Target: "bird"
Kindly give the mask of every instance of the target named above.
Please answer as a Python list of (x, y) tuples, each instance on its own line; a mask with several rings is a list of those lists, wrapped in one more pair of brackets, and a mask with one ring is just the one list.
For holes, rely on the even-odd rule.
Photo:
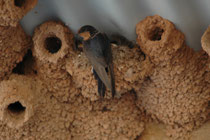
[[(116, 33), (114, 34), (112, 34), (110, 38), (111, 42), (110, 40), (111, 44), (114, 44), (118, 46), (126, 46), (131, 49), (134, 49), (132, 48), (137, 47), (141, 49), (139, 45), (134, 41), (129, 40), (124, 36), (120, 34)], [(141, 51), (141, 53), (144, 57), (144, 61), (146, 58), (145, 54)]]
[(109, 39), (106, 34), (99, 31), (97, 29), (90, 25), (83, 25), (78, 31), (76, 38), (82, 43), (83, 47), (83, 51), (91, 64), (93, 68), (93, 74), (95, 78), (98, 82), (98, 93), (100, 97), (104, 97), (105, 95), (106, 88), (110, 89), (112, 93), (112, 97), (114, 97), (116, 93), (115, 88), (115, 79), (114, 74), (113, 59), (112, 55), (111, 44)]
[(131, 49), (135, 47), (133, 46), (137, 45), (133, 42), (129, 40), (125, 37), (123, 35), (117, 34), (112, 34), (110, 38), (111, 38), (110, 41), (111, 39), (111, 43), (116, 44), (118, 46), (127, 46)]

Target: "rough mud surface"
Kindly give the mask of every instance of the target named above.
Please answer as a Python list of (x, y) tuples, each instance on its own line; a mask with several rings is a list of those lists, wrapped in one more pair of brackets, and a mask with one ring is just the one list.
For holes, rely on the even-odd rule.
[(34, 8), (37, 3), (38, 0), (0, 0), (0, 25), (3, 26), (12, 26), (14, 27), (18, 25), (20, 19), (22, 19), (25, 14), (33, 8)]
[[(145, 129), (141, 136), (137, 139), (140, 140), (173, 140), (173, 138), (167, 136), (166, 133), (166, 126), (164, 124), (156, 123), (152, 122), (154, 123), (147, 123), (145, 127)], [(198, 129), (190, 133), (189, 140), (208, 140), (210, 137), (210, 121), (208, 121)], [(179, 140), (182, 140), (182, 138), (179, 138)]]
[(170, 126), (168, 134), (177, 137), (183, 137), (187, 131), (190, 131), (199, 126), (208, 119), (210, 111), (209, 105), (210, 97), (210, 80), (209, 57), (207, 53), (202, 50), (198, 52), (196, 52), (190, 48), (185, 44), (185, 38), (183, 34), (175, 28), (175, 27), (171, 22), (157, 15), (148, 17), (137, 24), (136, 32), (138, 36), (137, 40), (143, 51), (149, 58), (151, 62), (154, 66), (153, 71), (147, 80), (143, 84), (142, 88), (137, 93), (139, 106), (143, 106), (148, 114)]
[[(136, 46), (132, 49), (128, 48), (128, 46), (112, 46), (113, 59), (115, 76), (117, 97), (118, 96), (119, 98), (123, 93), (130, 92), (128, 91), (139, 89), (144, 80), (149, 73), (150, 73), (152, 66), (149, 61), (147, 57), (146, 59), (138, 46)], [(85, 97), (89, 98), (93, 101), (97, 100), (99, 97), (97, 91), (97, 81), (94, 79), (92, 71), (92, 67), (88, 60), (83, 52), (78, 52), (68, 58), (66, 68), (68, 72), (72, 75), (73, 80), (78, 88), (81, 88), (82, 95)], [(110, 99), (111, 97), (111, 92), (107, 90), (105, 97), (105, 98)]]
[[(0, 61), (10, 68), (3, 69), (6, 74), (2, 75), (2, 80), (0, 84), (0, 139), (5, 140), (57, 140), (55, 139), (64, 140), (68, 139), (79, 140), (105, 139), (108, 140), (126, 140), (143, 139), (145, 134), (147, 137), (154, 135), (147, 133), (149, 129), (156, 132), (157, 128), (163, 137), (166, 133), (173, 138), (184, 138), (185, 133), (191, 131), (202, 124), (209, 119), (209, 107), (210, 93), (209, 84), (210, 78), (209, 67), (210, 61), (209, 56), (208, 45), (203, 45), (205, 51), (195, 52), (184, 44), (184, 36), (181, 32), (177, 30), (171, 22), (158, 16), (148, 17), (137, 25), (138, 44), (142, 47), (136, 46), (132, 49), (127, 46), (112, 46), (114, 68), (116, 83), (117, 96), (113, 99), (109, 90), (101, 101), (98, 97), (96, 81), (91, 71), (91, 66), (86, 57), (82, 51), (75, 50), (73, 34), (65, 25), (60, 22), (50, 21), (44, 23), (35, 29), (33, 37), (33, 46), (31, 47), (31, 39), (27, 37), (19, 26), (5, 33), (0, 36), (0, 40), (5, 41), (5, 45), (1, 46), (0, 50), (4, 47), (9, 49), (0, 54)], [(186, 138), (194, 137), (193, 134), (200, 135), (204, 135), (209, 132), (192, 131)], [(165, 127), (149, 125), (148, 121), (161, 121)], [(14, 46), (9, 46), (8, 36), (13, 34), (19, 37), (10, 39)], [(206, 34), (204, 34), (202, 44), (209, 44), (205, 42)], [(17, 47), (20, 52), (10, 50)], [(16, 64), (21, 61), (21, 65), (16, 66)], [(199, 130), (206, 127), (204, 124)], [(25, 51), (30, 47), (30, 51)], [(142, 51), (147, 55), (145, 56)]]
[[(32, 55), (29, 53), (23, 69), (24, 74), (20, 75), (9, 75), (10, 79), (4, 81), (0, 83), (4, 105), (1, 110), (3, 115), (10, 118), (1, 117), (1, 132), (0, 137), (4, 139), (78, 139), (135, 139), (144, 130), (144, 112), (135, 105), (136, 97), (134, 92), (129, 92), (133, 89), (140, 87), (147, 72), (140, 66), (144, 63), (148, 63), (148, 60), (144, 60), (144, 56), (139, 48), (130, 49), (126, 46), (113, 46), (114, 54), (121, 54), (117, 57), (114, 57), (114, 63), (119, 63), (122, 67), (115, 67), (116, 75), (121, 75), (127, 72), (121, 79), (117, 86), (120, 97), (113, 99), (108, 96), (103, 100), (98, 100), (97, 90), (92, 90), (97, 88), (97, 85), (90, 84), (96, 82), (91, 71), (91, 67), (83, 53), (74, 50), (74, 44), (73, 35), (69, 29), (61, 23), (50, 21), (43, 24), (35, 29), (33, 40)], [(13, 103), (16, 103), (16, 108), (9, 109)], [(7, 90), (12, 91), (11, 99)], [(134, 62), (130, 64), (125, 63), (126, 60)], [(132, 64), (135, 64), (135, 67), (131, 68)], [(18, 83), (13, 81), (25, 81)], [(18, 102), (23, 106), (17, 105)], [(90, 90), (84, 90), (84, 87)], [(138, 72), (139, 76), (135, 76)], [(15, 95), (18, 98), (15, 100)], [(36, 92), (34, 88), (38, 90)], [(126, 55), (128, 53), (131, 55)]]
[(36, 28), (34, 34), (33, 39), (34, 45), (32, 51), (33, 55), (35, 58), (35, 66), (37, 70), (38, 77), (42, 80), (46, 87), (51, 93), (54, 96), (61, 102), (70, 100), (70, 96), (75, 93), (75, 88), (72, 84), (72, 79), (65, 69), (66, 60), (65, 62), (65, 60), (72, 50), (73, 46), (73, 35), (68, 28), (63, 25), (62, 23), (58, 22), (47, 22)]
[(30, 46), (32, 45), (31, 38), (25, 34), (25, 33), (20, 25), (16, 26), (18, 27), (6, 27), (0, 26), (0, 81), (9, 77), (7, 76), (11, 73), (13, 69), (18, 63), (22, 61), (23, 57), (26, 53)]

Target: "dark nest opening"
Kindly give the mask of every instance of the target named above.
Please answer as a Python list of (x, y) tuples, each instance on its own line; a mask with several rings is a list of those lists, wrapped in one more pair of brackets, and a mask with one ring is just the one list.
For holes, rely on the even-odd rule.
[(7, 110), (8, 108), (9, 112), (13, 113), (14, 114), (19, 114), (25, 111), (26, 107), (25, 107), (18, 101), (10, 104), (9, 103)]
[(53, 54), (58, 52), (60, 49), (62, 45), (62, 44), (61, 40), (57, 37), (53, 36), (55, 37), (50, 37), (46, 38), (45, 43), (45, 47), (49, 52)]
[(32, 52), (33, 51), (29, 50), (28, 51), (25, 56), (24, 56), (22, 61), (17, 64), (16, 67), (13, 68), (12, 73), (20, 74), (21, 75), (25, 74), (25, 69), (27, 61), (30, 61), (32, 58)]
[(149, 33), (149, 39), (153, 41), (157, 41), (161, 40), (162, 35), (164, 31), (164, 30), (158, 27), (157, 27)]
[(14, 2), (15, 6), (20, 7), (21, 7), (25, 4), (26, 0), (14, 0)]

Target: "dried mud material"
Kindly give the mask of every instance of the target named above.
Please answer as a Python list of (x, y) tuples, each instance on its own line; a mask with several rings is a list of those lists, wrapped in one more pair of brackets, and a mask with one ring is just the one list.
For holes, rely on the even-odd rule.
[(9, 26), (16, 27), (21, 19), (26, 15), (26, 13), (36, 6), (38, 0), (0, 0), (0, 26)]
[[(166, 125), (159, 123), (150, 122), (146, 124), (145, 129), (141, 135), (137, 140), (175, 140), (172, 138), (167, 136), (166, 133)], [(189, 138), (188, 136), (188, 140), (208, 140), (210, 136), (210, 121), (208, 121), (199, 128), (191, 132)], [(178, 138), (178, 140), (182, 140), (185, 138)]]
[(204, 50), (196, 52), (190, 48), (185, 43), (185, 38), (183, 34), (175, 28), (175, 26), (169, 21), (157, 15), (147, 17), (142, 21), (137, 24), (136, 30), (138, 43), (141, 47), (142, 51), (147, 55), (154, 66), (153, 71), (146, 81), (144, 81), (142, 88), (137, 93), (138, 99), (139, 101), (138, 106), (143, 106), (148, 114), (166, 124), (169, 125), (168, 130), (168, 134), (174, 137), (184, 137), (186, 133), (201, 125), (209, 119), (210, 107), (209, 109), (210, 91), (210, 82), (209, 62), (208, 47), (204, 46)]
[[(201, 42), (203, 50), (209, 55), (210, 55), (210, 26), (209, 26), (203, 35), (201, 39)], [(210, 71), (210, 57), (208, 60), (208, 71)]]
[(4, 79), (8, 78), (12, 71), (19, 62), (21, 62), (28, 49), (31, 47), (32, 43), (31, 38), (25, 33), (20, 25), (17, 25), (17, 27), (8, 27), (0, 26), (0, 81)]
[(87, 140), (94, 139), (111, 139), (115, 140), (128, 139), (134, 139), (141, 134), (144, 129), (144, 117), (143, 113), (140, 109), (136, 107), (135, 102), (135, 96), (129, 93), (121, 95), (123, 96), (119, 99), (105, 99), (101, 102), (100, 100), (92, 102), (88, 99), (83, 99), (80, 103), (76, 104), (73, 110), (75, 109), (75, 118), (71, 124), (70, 128), (70, 132), (73, 140), (83, 139)]
[(39, 91), (37, 90), (40, 88), (37, 88), (34, 79), (31, 78), (27, 76), (12, 74), (8, 80), (5, 80), (0, 83), (0, 110), (0, 120), (7, 124), (10, 128), (17, 128), (22, 127), (24, 123), (30, 119), (30, 117), (34, 115), (34, 111), (37, 101)]
[[(135, 139), (144, 129), (144, 116), (143, 111), (136, 107), (135, 102), (136, 98), (134, 94), (123, 92), (121, 98), (98, 100), (91, 101), (91, 98), (85, 98), (80, 90), (82, 89), (77, 87), (78, 82), (84, 83), (83, 79), (80, 81), (74, 81), (74, 77), (78, 77), (81, 73), (76, 73), (74, 68), (75, 63), (70, 62), (74, 60), (78, 53), (82, 55), (84, 53), (73, 50), (74, 39), (69, 29), (59, 22), (50, 21), (44, 23), (36, 29), (33, 38), (34, 44), (32, 51), (35, 60), (33, 65), (27, 65), (27, 67), (31, 67), (35, 65), (35, 68), (30, 70), (37, 70), (36, 74), (29, 72), (25, 75), (20, 76), (11, 76), (9, 80), (5, 80), (0, 84), (7, 89), (2, 88), (2, 95), (4, 95), (6, 99), (2, 110), (7, 110), (11, 103), (9, 102), (16, 103), (17, 101), (22, 105), (21, 109), (27, 112), (19, 115), (24, 115), (26, 119), (24, 119), (19, 123), (17, 130), (15, 127), (11, 128), (18, 120), (18, 114), (11, 116), (6, 122), (4, 118), (0, 123), (0, 138), (7, 139), (76, 139), (86, 139), (84, 140), (105, 138), (108, 139)], [(59, 38), (62, 44), (60, 49), (56, 52), (52, 54), (48, 51), (54, 47), (46, 48), (48, 46), (43, 45), (49, 37), (50, 39)], [(69, 81), (68, 90), (63, 90), (63, 86), (67, 86), (64, 84), (60, 85), (59, 90), (52, 87), (60, 81)], [(21, 90), (14, 93), (11, 91), (15, 96), (9, 101), (10, 96), (7, 92), (3, 92), (12, 89), (21, 87), (23, 83)], [(68, 96), (68, 100), (62, 100), (61, 96), (58, 96), (60, 91), (62, 91), (62, 97)], [(67, 68), (69, 73), (68, 75), (65, 65), (67, 62), (73, 64)], [(125, 46), (119, 46), (115, 48), (121, 50), (128, 48)], [(18, 85), (15, 84), (17, 80), (20, 81), (22, 80), (26, 82), (19, 82)], [(89, 65), (84, 55), (84, 63)], [(89, 73), (90, 77), (94, 79), (90, 70)], [(34, 80), (35, 83), (31, 83), (30, 78)], [(91, 96), (96, 96), (93, 91)], [(39, 91), (34, 90), (33, 85)], [(57, 49), (56, 47), (51, 51), (52, 52)], [(16, 77), (23, 78), (24, 79), (16, 79)], [(138, 55), (143, 56), (139, 51)], [(27, 89), (27, 91), (20, 92), (25, 89)], [(75, 92), (71, 90), (75, 88)], [(141, 59), (136, 59), (140, 61), (141, 63)], [(66, 77), (63, 80), (62, 77)], [(72, 73), (69, 72), (71, 69)], [(70, 96), (72, 94), (75, 96)]]
[[(113, 58), (117, 95), (113, 100), (108, 89), (104, 100), (99, 100), (97, 90), (97, 83), (91, 70), (92, 68), (83, 52), (75, 49), (73, 34), (70, 29), (60, 22), (52, 21), (47, 21), (36, 28), (34, 32), (32, 43), (30, 38), (24, 32), (18, 22), (29, 9), (35, 6), (37, 0), (19, 0), (11, 1), (7, 0), (5, 1), (0, 1), (0, 26), (0, 50), (0, 139), (7, 140), (14, 140), (55, 139), (64, 140), (68, 139), (75, 140), (105, 139), (112, 140), (131, 140), (138, 139), (142, 140), (152, 138), (179, 139), (208, 138), (208, 132), (204, 131), (209, 129), (209, 110), (210, 90), (209, 86), (210, 76), (209, 72), (210, 68), (209, 47), (209, 28), (204, 34), (202, 38), (202, 44), (203, 50), (196, 52), (186, 46), (184, 35), (179, 31), (175, 27), (171, 22), (158, 16), (151, 16), (146, 18), (137, 25), (136, 31), (138, 36), (137, 40), (140, 47), (136, 45), (132, 49), (127, 46), (120, 46), (112, 45)], [(23, 68), (24, 72), (16, 72), (16, 65), (21, 62), (24, 63)], [(154, 121), (160, 123), (154, 125)], [(193, 129), (200, 127), (197, 131)], [(29, 53), (25, 54), (29, 48)], [(7, 25), (11, 26), (3, 27)]]
[(60, 101), (62, 102), (69, 101), (70, 96), (75, 92), (72, 81), (71, 75), (68, 74), (65, 69), (65, 65), (66, 61), (65, 60), (68, 56), (68, 55), (72, 50), (74, 44), (73, 35), (69, 29), (60, 22), (56, 22), (51, 21), (47, 22), (46, 22), (35, 29), (34, 35), (33, 38), (34, 45), (32, 51), (33, 55), (35, 58), (35, 63), (37, 71), (39, 77), (43, 82), (47, 90)]
[[(112, 45), (112, 51), (114, 67), (115, 78), (117, 98), (128, 92), (139, 89), (144, 80), (150, 72), (152, 67), (152, 65), (149, 60), (148, 57), (145, 57), (141, 50), (139, 46), (135, 45), (132, 49), (127, 46), (120, 46)], [(97, 90), (97, 82), (94, 77), (92, 71), (92, 67), (84, 53), (79, 51), (77, 51), (67, 59), (66, 68), (66, 69), (70, 75), (72, 75), (73, 80), (76, 84), (76, 87), (81, 89), (81, 94), (85, 97), (89, 98), (92, 101), (98, 100), (99, 98)], [(105, 96), (106, 99), (111, 99), (111, 93), (109, 89), (107, 89)]]

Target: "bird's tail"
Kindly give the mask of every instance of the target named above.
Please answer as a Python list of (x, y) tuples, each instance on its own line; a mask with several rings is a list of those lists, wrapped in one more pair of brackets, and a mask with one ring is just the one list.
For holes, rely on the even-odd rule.
[(102, 81), (106, 86), (107, 88), (111, 89), (111, 84), (110, 79), (107, 72), (106, 73), (105, 67), (101, 66), (96, 66), (98, 67), (94, 67), (95, 70)]
[(115, 81), (113, 68), (113, 64), (111, 64), (109, 65), (108, 66), (109, 75), (103, 66), (99, 66), (95, 67), (94, 68), (97, 73), (99, 77), (105, 85), (105, 86), (111, 90), (113, 98), (116, 92), (115, 89)]
[(106, 87), (98, 75), (94, 69), (93, 68), (93, 72), (94, 76), (98, 83), (98, 92), (99, 96), (103, 98), (105, 95)]

